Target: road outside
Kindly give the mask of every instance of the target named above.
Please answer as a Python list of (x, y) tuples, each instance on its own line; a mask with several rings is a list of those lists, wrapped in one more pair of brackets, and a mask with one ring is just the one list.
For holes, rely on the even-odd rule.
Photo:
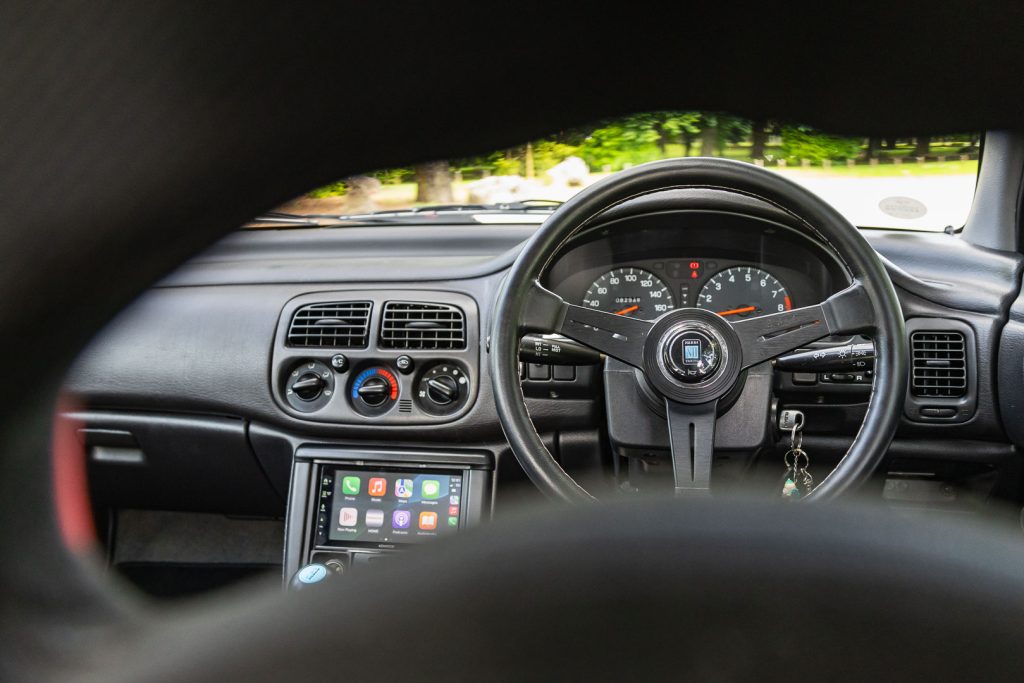
[[(948, 175), (916, 175), (909, 171), (904, 174), (868, 177), (831, 173), (816, 169), (773, 169), (778, 173), (812, 191), (834, 207), (855, 225), (863, 227), (881, 227), (914, 230), (941, 231), (947, 226), (958, 227), (964, 225), (971, 206), (976, 180), (976, 170)], [(416, 183), (383, 185), (371, 195), (372, 205), (353, 208), (347, 196), (302, 197), (281, 208), (294, 213), (348, 214), (353, 212), (409, 208), (416, 205)], [(511, 199), (545, 199), (566, 201), (583, 187), (521, 179), (526, 189)], [(469, 203), (471, 187), (475, 181), (457, 181), (452, 183), (453, 202)], [(906, 202), (894, 201), (906, 198), (916, 200), (924, 210), (905, 210)], [(592, 183), (609, 174), (595, 173), (588, 176), (585, 185)]]

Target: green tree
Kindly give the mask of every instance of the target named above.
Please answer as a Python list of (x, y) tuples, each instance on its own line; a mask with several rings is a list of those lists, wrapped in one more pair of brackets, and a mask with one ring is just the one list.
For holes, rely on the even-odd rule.
[(823, 134), (808, 127), (785, 127), (782, 131), (782, 156), (792, 162), (799, 162), (804, 159), (808, 159), (813, 163), (819, 163), (825, 159), (834, 160), (842, 160), (859, 156), (861, 149), (861, 140), (857, 138), (850, 138)]

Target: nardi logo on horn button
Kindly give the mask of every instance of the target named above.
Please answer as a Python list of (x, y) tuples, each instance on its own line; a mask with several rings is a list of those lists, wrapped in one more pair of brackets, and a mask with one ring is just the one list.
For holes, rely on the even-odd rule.
[(708, 380), (718, 369), (721, 362), (721, 349), (717, 340), (701, 331), (693, 330), (683, 330), (672, 336), (664, 346), (666, 366), (673, 376), (686, 383), (698, 383)]

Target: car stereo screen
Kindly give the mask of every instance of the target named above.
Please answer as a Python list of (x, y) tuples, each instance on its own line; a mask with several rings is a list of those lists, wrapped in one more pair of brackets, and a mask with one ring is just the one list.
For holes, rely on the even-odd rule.
[(461, 473), (416, 471), (412, 472), (395, 469), (348, 469), (323, 466), (320, 471), (316, 523), (316, 545), (364, 545), (417, 543), (456, 532), (460, 526), (463, 482)]

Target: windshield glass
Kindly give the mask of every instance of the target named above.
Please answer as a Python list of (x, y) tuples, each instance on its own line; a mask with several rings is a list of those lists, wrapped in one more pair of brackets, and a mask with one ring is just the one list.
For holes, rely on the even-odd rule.
[(975, 189), (981, 136), (975, 132), (934, 136), (865, 138), (833, 135), (807, 127), (706, 112), (662, 111), (624, 116), (558, 132), (547, 137), (475, 157), (447, 159), (349, 177), (309, 192), (252, 223), (250, 227), (281, 227), (338, 224), (330, 218), (351, 217), (342, 223), (375, 222), (401, 223), (423, 221), (427, 215), (464, 214), (459, 217), (477, 223), (540, 222), (549, 213), (553, 202), (563, 202), (586, 186), (610, 174), (638, 164), (671, 157), (710, 156), (742, 160), (780, 173), (818, 194), (857, 226), (935, 231), (961, 228), (966, 221)]

